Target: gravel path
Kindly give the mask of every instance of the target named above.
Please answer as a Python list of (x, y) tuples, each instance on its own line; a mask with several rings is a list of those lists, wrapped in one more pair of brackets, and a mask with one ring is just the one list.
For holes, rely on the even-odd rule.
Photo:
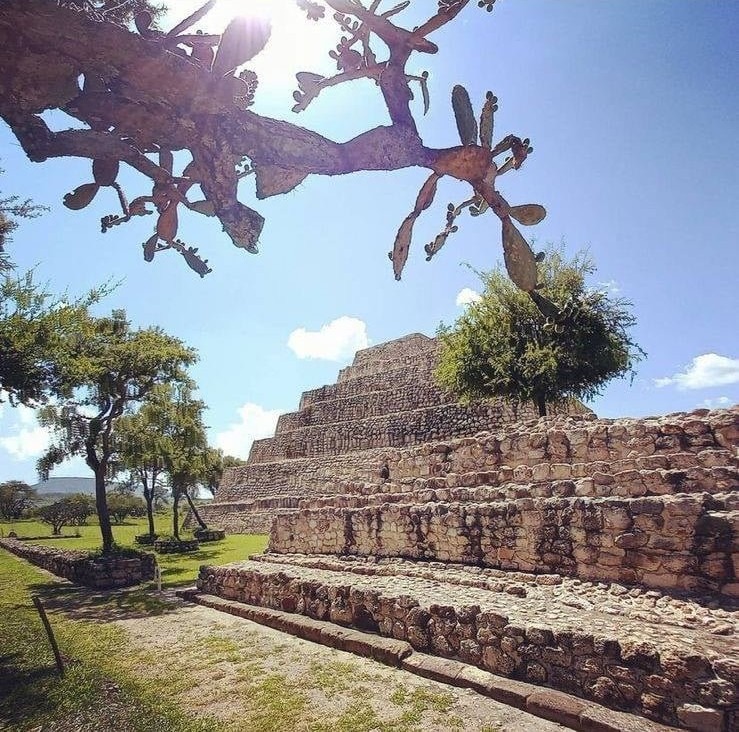
[(187, 678), (175, 690), (176, 699), (182, 708), (197, 714), (218, 718), (236, 730), (349, 732), (398, 730), (408, 732), (440, 732), (444, 730), (463, 730), (473, 732), (552, 732), (566, 728), (471, 692), (436, 683), (373, 661), (302, 640), (240, 618), (233, 617), (205, 607), (185, 603), (166, 592), (172, 608), (159, 616), (126, 618), (122, 616), (113, 621), (127, 631), (130, 650), (140, 657), (139, 674), (146, 677), (169, 672), (169, 659), (176, 658), (178, 667), (188, 669)]

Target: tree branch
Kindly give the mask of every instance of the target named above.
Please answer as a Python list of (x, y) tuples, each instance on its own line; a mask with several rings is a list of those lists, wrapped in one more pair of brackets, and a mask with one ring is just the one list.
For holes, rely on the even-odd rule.
[[(93, 159), (93, 182), (79, 187), (64, 199), (69, 208), (84, 208), (102, 185), (116, 187), (125, 215), (105, 217), (102, 230), (146, 212), (145, 203), (154, 203), (159, 215), (155, 234), (144, 246), (144, 257), (150, 261), (158, 251), (175, 250), (181, 253), (190, 267), (203, 276), (210, 270), (194, 249), (177, 239), (179, 204), (206, 215), (216, 215), (235, 245), (254, 252), (264, 224), (262, 215), (237, 199), (240, 168), (247, 159), (256, 176), (257, 199), (289, 192), (309, 175), (338, 175), (361, 171), (389, 171), (418, 166), (468, 182), (502, 220), (507, 218), (495, 187), (495, 176), (481, 189), (496, 153), (511, 148), (514, 156), (498, 172), (519, 168), (529, 150), (528, 141), (510, 136), (491, 151), (489, 142), (463, 139), (464, 145), (440, 149), (427, 148), (419, 136), (410, 108), (411, 91), (406, 66), (412, 52), (435, 53), (438, 48), (425, 37), (452, 20), (469, 4), (469, 0), (439, 0), (439, 11), (415, 30), (402, 29), (389, 19), (399, 8), (381, 14), (377, 0), (368, 8), (349, 0), (323, 0), (332, 10), (358, 19), (334, 54), (343, 73), (317, 83), (312, 92), (356, 78), (376, 78), (392, 123), (371, 129), (346, 142), (337, 142), (302, 127), (244, 110), (255, 88), (254, 75), (239, 78), (212, 73), (205, 62), (173, 45), (179, 32), (204, 14), (198, 11), (168, 34), (155, 32), (138, 35), (111, 23), (94, 21), (51, 0), (0, 0), (0, 115), (8, 123), (30, 159), (39, 162), (52, 157), (72, 156)], [(152, 181), (152, 192), (135, 196), (130, 207), (115, 179), (118, 161), (127, 163)], [(61, 109), (89, 128), (52, 132), (39, 115), (47, 109)], [(153, 152), (170, 162), (174, 151), (189, 151), (193, 161), (180, 175), (147, 156)], [(378, 63), (368, 44), (372, 32), (389, 47), (389, 59)], [(188, 188), (199, 183), (207, 199), (196, 206), (185, 198)], [(197, 43), (196, 36), (186, 36), (185, 45)], [(361, 42), (363, 54), (349, 47)], [(315, 81), (316, 74), (303, 77)]]

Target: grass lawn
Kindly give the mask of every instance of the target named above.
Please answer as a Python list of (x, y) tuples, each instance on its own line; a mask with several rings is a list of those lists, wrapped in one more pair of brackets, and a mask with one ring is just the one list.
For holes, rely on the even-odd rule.
[[(178, 681), (164, 674), (154, 682), (143, 683), (126, 657), (126, 638), (120, 628), (106, 622), (71, 620), (59, 613), (52, 613), (52, 623), (64, 654), (75, 659), (63, 678), (58, 677), (41, 622), (31, 602), (31, 594), (52, 595), (70, 590), (57, 588), (48, 577), (29, 564), (0, 549), (0, 729), (34, 729), (51, 720), (62, 721), (62, 729), (84, 729), (89, 724), (100, 724), (119, 731), (156, 732), (163, 730), (195, 732), (221, 729), (217, 723), (187, 716), (168, 701), (168, 689)], [(191, 554), (158, 556), (164, 586), (193, 584), (201, 564), (220, 564), (247, 558), (249, 554), (264, 551), (268, 537), (260, 535), (232, 535), (222, 541), (204, 544), (200, 550)], [(112, 608), (154, 615), (166, 611), (167, 605), (144, 588), (101, 600), (95, 611), (104, 614), (107, 602)], [(32, 542), (69, 549), (97, 549), (101, 544), (99, 526), (91, 521), (87, 526), (64, 528), (63, 534), (74, 537), (41, 539)], [(36, 521), (0, 522), (0, 535), (7, 535), (12, 529), (20, 536), (51, 536), (51, 526)], [(134, 535), (147, 532), (147, 519), (130, 520), (113, 528), (115, 540), (121, 546), (134, 546)], [(155, 516), (156, 529), (163, 534), (171, 530), (171, 513)]]
[[(0, 729), (28, 730), (39, 729), (54, 720), (53, 729), (115, 729), (119, 732), (203, 732), (220, 729), (218, 725), (188, 717), (167, 701), (166, 678), (160, 682), (143, 684), (125, 661), (126, 634), (113, 624), (97, 621), (73, 621), (53, 612), (50, 617), (63, 656), (73, 659), (62, 678), (58, 675), (42, 624), (31, 602), (31, 594), (54, 593), (54, 583), (33, 566), (0, 548)], [(146, 597), (146, 605), (151, 613), (162, 612), (155, 597)]]
[[(158, 555), (158, 563), (162, 570), (162, 581), (165, 586), (191, 584), (197, 576), (201, 564), (223, 564), (244, 559), (250, 554), (264, 551), (268, 537), (264, 535), (237, 535), (228, 535), (224, 541), (202, 544), (199, 551), (184, 555), (168, 554)], [(64, 527), (63, 534), (74, 538), (51, 538), (51, 526), (37, 521), (0, 522), (0, 535), (7, 535), (12, 529), (20, 536), (49, 536), (34, 543), (70, 549), (92, 550), (101, 547), (101, 539), (98, 525), (91, 519), (89, 525), (77, 527)], [(154, 551), (150, 548), (137, 546), (134, 542), (135, 535), (148, 532), (147, 518), (128, 519), (123, 525), (113, 526), (114, 540), (121, 546), (141, 548), (146, 551)], [(171, 513), (155, 514), (155, 529), (162, 534), (171, 533)], [(181, 537), (189, 536), (188, 532), (181, 532)], [(80, 537), (73, 536), (78, 530)]]

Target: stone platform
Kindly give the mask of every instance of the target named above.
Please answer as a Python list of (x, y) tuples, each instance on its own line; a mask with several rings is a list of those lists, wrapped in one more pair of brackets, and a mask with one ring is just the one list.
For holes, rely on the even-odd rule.
[(201, 592), (244, 603), (302, 615), (408, 642), (415, 650), (471, 664), (486, 671), (545, 686), (663, 723), (698, 731), (733, 732), (739, 721), (739, 407), (639, 419), (599, 420), (589, 415), (561, 416), (505, 425), (495, 431), (384, 451), (386, 473), (338, 480), (325, 495), (303, 498), (280, 509), (273, 522), (268, 554), (225, 567), (203, 567), (197, 584)]
[[(416, 650), (462, 661), (494, 673), (550, 687), (664, 723), (724, 732), (736, 725), (739, 682), (739, 614), (714, 602), (710, 607), (687, 597), (681, 599), (658, 591), (581, 581), (556, 575), (537, 575), (431, 562), (376, 561), (351, 557), (335, 558), (298, 555), (265, 555), (221, 567), (202, 567), (198, 583), (199, 591), (223, 598), (302, 615), (408, 642)], [(691, 719), (710, 720), (710, 726), (691, 726)]]
[[(298, 411), (280, 416), (274, 436), (253, 442), (247, 465), (227, 470), (221, 481), (212, 504), (200, 511), (207, 523), (222, 527), (231, 532), (269, 532), (273, 517), (294, 506), (291, 502), (299, 498), (344, 493), (346, 483), (360, 481), (380, 481), (384, 470), (394, 471), (404, 449), (433, 441), (469, 436), (484, 430), (497, 429), (521, 419), (530, 419), (536, 414), (530, 405), (516, 405), (497, 398), (463, 406), (435, 385), (432, 374), (438, 355), (438, 341), (420, 334), (412, 335), (358, 351), (351, 366), (341, 370), (336, 383), (303, 393)], [(589, 413), (586, 407), (574, 402), (563, 409), (568, 412)], [(185, 526), (194, 526), (189, 516)]]

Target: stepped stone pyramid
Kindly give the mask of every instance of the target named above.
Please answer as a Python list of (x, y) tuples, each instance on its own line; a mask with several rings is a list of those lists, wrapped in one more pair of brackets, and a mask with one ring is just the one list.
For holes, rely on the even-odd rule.
[[(500, 399), (464, 406), (435, 385), (432, 376), (438, 353), (438, 341), (421, 334), (411, 335), (358, 351), (351, 365), (341, 370), (336, 383), (302, 393), (298, 411), (279, 416), (275, 437), (254, 441), (246, 466), (227, 471), (210, 506), (200, 509), (205, 519), (232, 532), (269, 532), (274, 516), (281, 511), (298, 507), (300, 498), (345, 493), (346, 485), (353, 482), (379, 480), (384, 468), (392, 471), (400, 448), (436, 440), (470, 435), (534, 416), (536, 412), (529, 404), (516, 407)], [(574, 402), (567, 409), (571, 412), (589, 412), (584, 406)]]
[[(348, 648), (361, 630), (403, 645), (397, 659), (402, 667), (426, 674), (429, 655), (443, 658), (461, 683), (484, 693), (491, 685), (473, 674), (486, 672), (511, 679), (503, 697), (536, 709), (542, 696), (518, 690), (521, 685), (549, 686), (547, 700), (558, 699), (557, 719), (581, 730), (653, 730), (653, 722), (701, 732), (739, 730), (739, 406), (724, 410), (705, 410), (638, 419), (597, 419), (591, 414), (501, 420), (497, 426), (470, 436), (416, 440), (406, 432), (403, 447), (364, 449), (360, 438), (354, 452), (295, 459), (314, 466), (300, 487), (305, 497), (275, 514), (267, 553), (221, 567), (201, 566), (197, 593), (206, 601), (306, 617), (315, 639), (323, 637), (321, 628), (343, 626)], [(373, 371), (326, 388), (332, 399), (352, 399), (342, 388), (376, 376)], [(624, 726), (611, 724), (597, 711), (607, 706), (635, 720)], [(283, 446), (298, 444), (298, 435), (278, 439)], [(281, 621), (288, 630), (299, 623)]]

